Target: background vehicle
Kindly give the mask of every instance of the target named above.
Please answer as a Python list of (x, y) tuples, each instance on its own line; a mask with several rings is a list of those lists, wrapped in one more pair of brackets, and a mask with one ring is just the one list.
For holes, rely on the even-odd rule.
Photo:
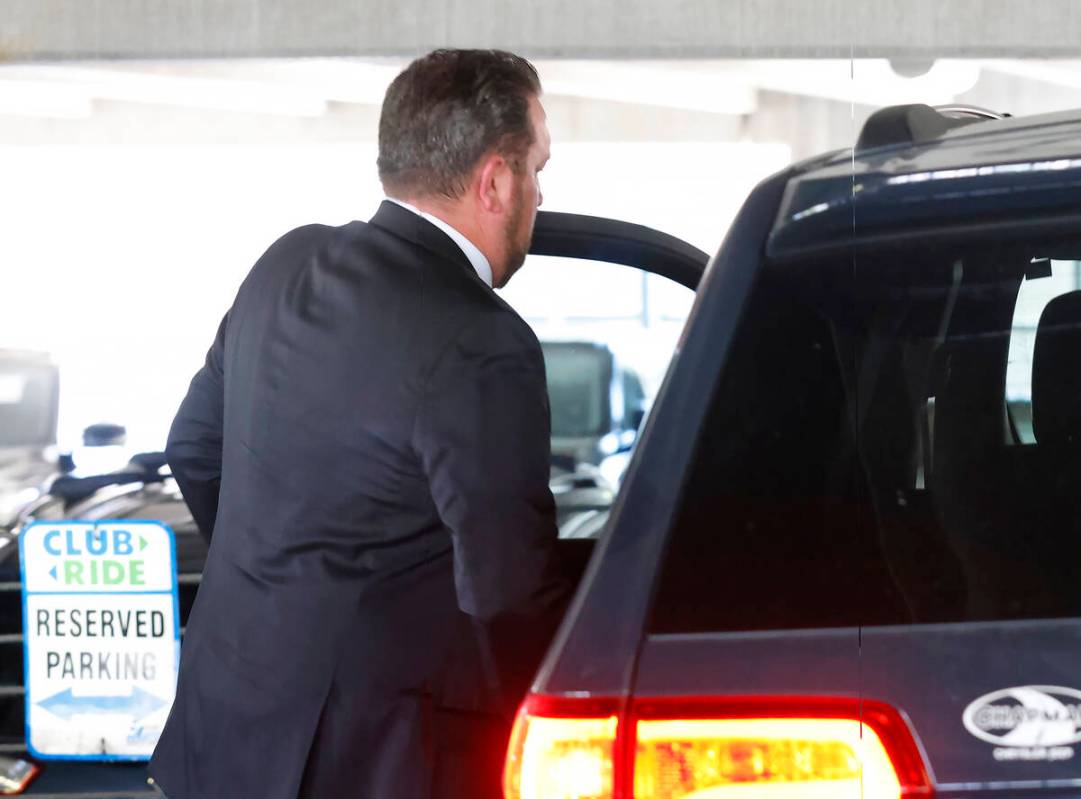
[[(748, 200), (705, 279), (683, 341), (648, 421), (608, 527), (573, 606), (519, 717), (506, 772), (507, 796), (676, 797), (1081, 797), (1081, 592), (1078, 587), (1081, 451), (1081, 112), (1001, 121), (982, 111), (888, 108), (868, 120), (856, 148), (794, 166), (761, 184)], [(1010, 412), (1020, 403), (1031, 408), (1031, 432)]]
[(55, 458), (50, 457), (49, 448), (56, 444), (59, 389), (58, 369), (45, 354), (21, 351), (0, 350), (0, 530), (10, 525), (19, 508), (39, 495), (39, 484), (57, 470)]
[(541, 341), (546, 364), (552, 425), (552, 449), (553, 461), (551, 487), (556, 500), (561, 539), (595, 539), (600, 535), (606, 521), (645, 415), (647, 401), (640, 379), (635, 371), (618, 359), (608, 345), (591, 341)]
[(646, 397), (641, 380), (633, 368), (619, 360), (606, 344), (589, 341), (541, 341), (546, 365), (552, 424), (552, 449), (554, 454), (568, 457), (579, 463), (599, 465), (606, 458), (632, 449), (646, 410)]

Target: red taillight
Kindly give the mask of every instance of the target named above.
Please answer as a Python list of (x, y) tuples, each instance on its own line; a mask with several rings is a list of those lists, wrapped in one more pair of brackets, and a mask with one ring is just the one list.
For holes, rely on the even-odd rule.
[(656, 700), (640, 701), (621, 712), (618, 701), (561, 699), (532, 696), (524, 703), (517, 720), (505, 769), (505, 799), (730, 799), (896, 799), (931, 796), (930, 783), (920, 753), (907, 725), (896, 710), (882, 703), (849, 699), (788, 697)]

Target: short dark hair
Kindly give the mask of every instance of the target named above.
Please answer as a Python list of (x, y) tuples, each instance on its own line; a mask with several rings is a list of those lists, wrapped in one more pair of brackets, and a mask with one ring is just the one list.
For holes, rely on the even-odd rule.
[(506, 51), (441, 49), (417, 59), (394, 79), (387, 91), (382, 106), (378, 138), (378, 171), (387, 194), (457, 197), (464, 191), (466, 180), (481, 158), (493, 150), (509, 158), (515, 168), (533, 142), (534, 134), (529, 114), (529, 98), (541, 95), (541, 84), (535, 68), (525, 59)]

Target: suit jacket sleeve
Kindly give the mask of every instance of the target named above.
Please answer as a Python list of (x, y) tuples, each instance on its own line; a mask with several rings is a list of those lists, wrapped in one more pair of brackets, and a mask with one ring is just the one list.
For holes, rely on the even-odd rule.
[(209, 540), (212, 534), (217, 511), (222, 469), (222, 457), (224, 393), (224, 339), (228, 318), (226, 314), (219, 327), (215, 340), (208, 353), (205, 364), (196, 374), (171, 426), (166, 449), (167, 460), (188, 506), (202, 534)]
[(554, 502), (549, 487), (550, 459), (550, 423), (543, 357), (537, 340), (523, 322), (505, 311), (489, 312), (466, 327), (446, 348), (432, 372), (417, 415), (413, 444), (422, 461), (436, 506), (453, 537), (456, 588), (460, 609), (484, 623), (512, 617), (544, 616), (565, 592), (555, 560), (556, 523)]

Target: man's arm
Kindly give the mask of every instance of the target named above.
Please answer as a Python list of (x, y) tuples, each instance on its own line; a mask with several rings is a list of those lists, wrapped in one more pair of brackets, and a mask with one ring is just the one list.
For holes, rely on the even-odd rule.
[(543, 358), (538, 344), (521, 322), (504, 313), (489, 313), (469, 325), (449, 344), (432, 373), (415, 423), (414, 442), (430, 484), (433, 499), (453, 538), (458, 601), (462, 610), (484, 622), (510, 615), (532, 615), (541, 611), (561, 589), (554, 558), (554, 546), (557, 535), (554, 501), (549, 488), (550, 458), (550, 424)]
[(189, 508), (202, 534), (209, 540), (212, 534), (217, 511), (222, 467), (222, 434), (224, 399), (224, 339), (228, 315), (221, 322), (214, 342), (208, 352), (205, 364), (196, 374), (171, 426), (166, 449), (167, 460)]
[(453, 537), (455, 577), (459, 607), (472, 617), (487, 676), (512, 713), (533, 676), (561, 618), (570, 591), (557, 563), (555, 507), (549, 486), (550, 464), (550, 422), (543, 356), (535, 337), (520, 321), (505, 313), (492, 313), (471, 324), (450, 343), (431, 375), (417, 418), (413, 441), (429, 479), (433, 501)]

